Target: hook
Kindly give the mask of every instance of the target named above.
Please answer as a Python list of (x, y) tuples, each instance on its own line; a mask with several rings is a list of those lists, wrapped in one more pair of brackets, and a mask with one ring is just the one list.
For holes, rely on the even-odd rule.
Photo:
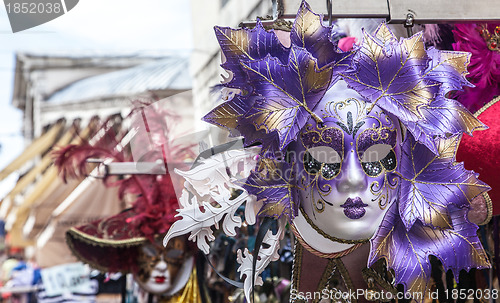
[(407, 30), (407, 34), (409, 38), (410, 37), (413, 35), (414, 17), (413, 12), (412, 14), (411, 12), (407, 14), (406, 19), (404, 25), (404, 26)]
[(329, 26), (332, 26), (332, 0), (326, 0), (327, 9), (328, 13), (328, 16)]

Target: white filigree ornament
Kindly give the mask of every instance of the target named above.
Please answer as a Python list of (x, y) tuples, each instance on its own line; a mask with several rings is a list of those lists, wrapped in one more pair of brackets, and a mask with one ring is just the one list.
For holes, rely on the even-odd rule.
[[(263, 285), (263, 281), (260, 275), (271, 262), (279, 259), (278, 251), (280, 246), (279, 243), (281, 239), (283, 239), (286, 221), (283, 217), (278, 221), (279, 227), (277, 233), (273, 234), (272, 230), (268, 230), (263, 240), (261, 248), (258, 255), (254, 276), (254, 285)], [(253, 256), (246, 247), (243, 252), (239, 248), (237, 252), (237, 261), (241, 266), (236, 270), (240, 272), (240, 276), (244, 281), (244, 290), (245, 296), (248, 302), (253, 302), (251, 295), (252, 287), (252, 280)]]
[(208, 242), (216, 239), (213, 234), (212, 225), (218, 230), (221, 220), (223, 231), (229, 236), (236, 236), (236, 228), (242, 226), (242, 219), (234, 213), (246, 201), (245, 221), (251, 225), (255, 224), (256, 218), (256, 211), (259, 203), (255, 201), (255, 197), (248, 194), (241, 186), (237, 185), (235, 181), (243, 179), (249, 176), (250, 172), (255, 166), (259, 148), (249, 148), (245, 149), (231, 150), (216, 154), (209, 158), (202, 160), (200, 164), (188, 171), (174, 171), (185, 179), (185, 187), (179, 200), (180, 208), (177, 215), (183, 217), (172, 225), (164, 239), (164, 246), (172, 238), (190, 233), (189, 240), (196, 242), (199, 249), (208, 255), (210, 248)]
[[(213, 233), (212, 226), (218, 229), (222, 220), (222, 228), (225, 234), (232, 237), (236, 236), (236, 228), (242, 227), (242, 218), (235, 214), (239, 207), (245, 203), (245, 219), (248, 225), (256, 224), (256, 215), (262, 206), (263, 201), (256, 201), (255, 196), (249, 195), (247, 191), (234, 182), (247, 178), (255, 165), (260, 148), (249, 148), (242, 150), (231, 150), (217, 154), (207, 159), (202, 160), (200, 164), (188, 171), (175, 171), (184, 178), (185, 182), (181, 197), (179, 198), (180, 208), (177, 215), (183, 217), (173, 224), (164, 239), (165, 246), (171, 238), (190, 233), (189, 240), (196, 242), (199, 249), (208, 254), (210, 250), (209, 242), (215, 240)], [(263, 285), (260, 275), (271, 261), (279, 260), (279, 241), (283, 238), (286, 220), (282, 218), (279, 222), (279, 228), (277, 233), (273, 234), (271, 230), (267, 232), (263, 240), (264, 245), (259, 252), (254, 279), (254, 285)], [(253, 255), (246, 249), (237, 251), (237, 262), (241, 265), (238, 269), (241, 277), (244, 281), (244, 292), (249, 302), (252, 285), (252, 269)]]

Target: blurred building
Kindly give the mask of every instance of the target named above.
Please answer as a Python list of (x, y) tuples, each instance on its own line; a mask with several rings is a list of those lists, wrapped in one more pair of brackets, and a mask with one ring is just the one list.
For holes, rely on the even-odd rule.
[(127, 134), (130, 125), (124, 122), (137, 101), (162, 100), (159, 104), (181, 118), (174, 123), (179, 132), (189, 131), (193, 125), (192, 83), (189, 73), (189, 58), (176, 56), (119, 56), (90, 54), (82, 55), (73, 54), (64, 56), (45, 54), (17, 53), (12, 104), (23, 111), (23, 133), (28, 144), (23, 153), (0, 172), (0, 181), (15, 171), (21, 175), (16, 185), (0, 204), (0, 221), (5, 222), (7, 233), (7, 243), (12, 247), (34, 247), (33, 257), (43, 267), (76, 261), (66, 246), (64, 235), (65, 229), (118, 213), (127, 205), (119, 200), (115, 189), (106, 187), (97, 179), (88, 177), (65, 183), (59, 178), (50, 152), (54, 149), (71, 143), (78, 144), (81, 138), (92, 140), (101, 132), (115, 130), (121, 136)]
[[(92, 116), (97, 115), (103, 117), (113, 114), (120, 113), (124, 116), (130, 112), (133, 100), (142, 97), (154, 97), (160, 99), (192, 89), (188, 58), (184, 57), (142, 56), (104, 56), (95, 54), (58, 56), (46, 54), (17, 53), (16, 58), (16, 68), (12, 104), (23, 111), (23, 130), (25, 138), (29, 141), (41, 135), (43, 128), (64, 117), (69, 121), (79, 117), (84, 124), (89, 121)], [(183, 109), (190, 105), (191, 100), (186, 100), (183, 106), (172, 106), (172, 110)]]
[[(37, 247), (34, 253), (41, 265), (50, 266), (58, 261), (57, 255), (71, 255), (66, 249), (60, 251), (65, 244), (60, 227), (68, 228), (98, 218), (99, 214), (78, 205), (99, 205), (97, 194), (99, 190), (83, 186), (81, 181), (64, 185), (57, 179), (50, 156), (51, 149), (62, 142), (68, 143), (74, 140), (73, 121), (79, 121), (80, 131), (89, 126), (95, 115), (103, 119), (115, 115), (125, 118), (132, 109), (134, 100), (147, 98), (168, 99), (162, 103), (182, 118), (175, 128), (184, 133), (201, 129), (208, 125), (199, 119), (221, 101), (218, 93), (210, 92), (227, 74), (221, 67), (221, 52), (213, 30), (214, 25), (236, 27), (243, 21), (255, 20), (257, 16), (265, 17), (272, 13), (272, 0), (262, 0), (239, 1), (233, 0), (208, 1), (192, 0), (194, 50), (190, 57), (125, 55), (79, 54), (58, 55), (33, 53), (17, 53), (12, 104), (23, 111), (23, 133), (26, 141), (31, 143), (21, 155), (0, 173), (0, 181), (13, 171), (19, 171), (21, 176), (16, 186), (0, 204), (0, 220), (5, 220), (11, 245), (23, 247)], [(222, 132), (214, 127), (212, 131), (216, 138)], [(67, 263), (70, 259), (60, 257), (60, 262)], [(108, 211), (115, 213), (121, 206)], [(79, 216), (84, 213), (91, 217)], [(104, 197), (104, 192), (98, 195)]]
[[(213, 29), (214, 25), (237, 28), (242, 21), (254, 20), (258, 17), (265, 17), (272, 14), (272, 0), (250, 0), (246, 1), (234, 0), (219, 0), (213, 1), (195, 0), (191, 0), (193, 27), (193, 42), (194, 48), (191, 59), (191, 72), (193, 76), (193, 101), (195, 105), (196, 113), (196, 117), (201, 117), (221, 101), (217, 93), (211, 94), (211, 90), (215, 85), (220, 84), (223, 79), (221, 75), (228, 77), (228, 74), (220, 67), (221, 61), (221, 51)], [(199, 127), (205, 122), (197, 121)]]

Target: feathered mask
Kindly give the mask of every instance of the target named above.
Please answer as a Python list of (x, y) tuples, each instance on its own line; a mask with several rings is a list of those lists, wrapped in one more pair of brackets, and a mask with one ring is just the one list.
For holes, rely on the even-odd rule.
[[(118, 214), (79, 226), (71, 227), (66, 233), (66, 241), (71, 250), (80, 260), (104, 271), (116, 271), (137, 273), (145, 268), (141, 260), (141, 247), (148, 243), (157, 246), (158, 237), (164, 235), (175, 221), (175, 211), (179, 206), (172, 179), (168, 171), (163, 174), (143, 174), (119, 176), (105, 175), (103, 181), (106, 186), (117, 187), (120, 200), (131, 202), (131, 207)], [(69, 145), (55, 152), (55, 163), (64, 179), (87, 176), (96, 170), (87, 161), (96, 158), (103, 161), (122, 162), (138, 161), (137, 154), (133, 156), (135, 143), (141, 148), (140, 161), (155, 162), (161, 161), (165, 166), (174, 159), (180, 162), (193, 157), (189, 146), (174, 144), (166, 119), (174, 119), (173, 115), (156, 103), (136, 102), (135, 107), (128, 118), (131, 125), (130, 129), (121, 129), (122, 122), (112, 118), (104, 122), (101, 129), (93, 139), (78, 145)]]
[(500, 95), (500, 24), (457, 24), (453, 32), (456, 41), (453, 45), (454, 50), (470, 52), (472, 54), (471, 61), (469, 68), (470, 73), (467, 77), (471, 83), (476, 87), (468, 88), (462, 93), (458, 93), (458, 100), (474, 113), (484, 105), (491, 101), (495, 96)]

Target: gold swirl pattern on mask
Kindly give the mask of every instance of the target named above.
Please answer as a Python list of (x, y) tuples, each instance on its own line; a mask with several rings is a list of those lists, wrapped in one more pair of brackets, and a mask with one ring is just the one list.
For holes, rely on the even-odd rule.
[[(389, 178), (387, 172), (384, 176), (383, 183), (381, 187), (378, 181), (373, 181), (369, 188), (372, 195), (376, 196), (376, 198), (372, 199), (372, 202), (378, 201), (379, 207), (383, 210), (388, 206), (389, 202), (392, 198), (389, 194), (393, 191), (398, 187), (399, 183), (399, 177), (396, 175), (392, 175), (395, 177)], [(393, 183), (390, 182), (390, 179), (392, 179)]]

